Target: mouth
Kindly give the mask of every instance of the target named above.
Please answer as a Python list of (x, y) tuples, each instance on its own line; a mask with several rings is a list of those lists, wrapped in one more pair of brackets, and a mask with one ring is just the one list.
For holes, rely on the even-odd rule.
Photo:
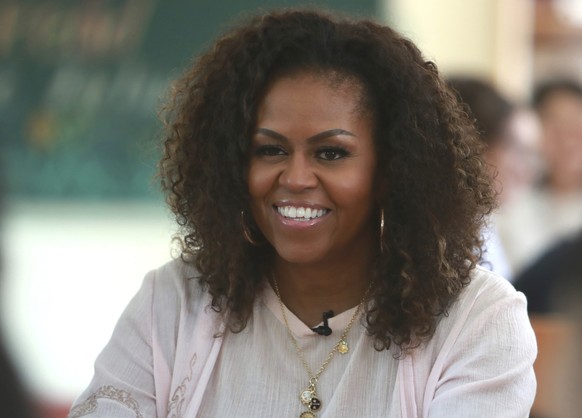
[(330, 210), (323, 208), (314, 208), (310, 207), (298, 206), (284, 205), (286, 206), (274, 206), (275, 210), (282, 216), (287, 219), (299, 221), (309, 221), (315, 219), (320, 218), (326, 215)]

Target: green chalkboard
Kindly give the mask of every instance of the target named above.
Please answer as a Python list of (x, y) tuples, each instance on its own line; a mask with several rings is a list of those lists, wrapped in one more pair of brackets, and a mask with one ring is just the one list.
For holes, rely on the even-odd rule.
[(216, 0), (132, 0), (54, 1), (48, 0), (8, 1), (0, 0), (0, 162), (8, 197), (51, 199), (154, 199), (159, 197), (153, 177), (158, 156), (157, 136), (159, 124), (156, 114), (160, 101), (171, 79), (177, 76), (194, 55), (202, 50), (235, 19), (248, 15), (259, 9), (313, 5), (342, 11), (361, 16), (375, 16), (376, 0), (297, 1), (269, 0), (220, 1)]

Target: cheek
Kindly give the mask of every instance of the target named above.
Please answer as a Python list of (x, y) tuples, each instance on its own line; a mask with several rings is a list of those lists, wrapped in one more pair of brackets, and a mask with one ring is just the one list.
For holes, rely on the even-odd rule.
[(248, 190), (250, 198), (250, 210), (253, 218), (261, 230), (262, 230), (263, 221), (265, 217), (265, 212), (262, 204), (266, 195), (268, 194), (269, 188), (266, 177), (261, 170), (251, 164), (249, 168), (247, 178)]
[(247, 179), (248, 189), (249, 194), (252, 200), (251, 204), (258, 204), (260, 200), (266, 197), (272, 189), (277, 179), (277, 174), (272, 170), (267, 169), (259, 164), (251, 164), (249, 168)]
[(247, 179), (248, 189), (249, 195), (253, 198), (260, 196), (263, 192), (265, 186), (264, 183), (264, 177), (259, 175), (260, 170), (257, 170), (256, 165), (251, 164), (248, 171)]
[(370, 211), (373, 205), (375, 193), (374, 186), (374, 178), (373, 173), (368, 170), (360, 170), (343, 176), (335, 182), (333, 188), (336, 199), (336, 203), (341, 207), (350, 208), (366, 214)]

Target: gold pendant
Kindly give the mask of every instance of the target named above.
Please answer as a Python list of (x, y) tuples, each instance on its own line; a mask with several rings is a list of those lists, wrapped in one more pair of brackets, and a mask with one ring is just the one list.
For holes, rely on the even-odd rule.
[(338, 345), (338, 351), (340, 354), (344, 354), (348, 353), (349, 349), (348, 343), (344, 340), (341, 340)]
[(315, 389), (315, 387), (310, 385), (310, 387), (301, 392), (300, 397), (301, 402), (305, 405), (312, 411), (318, 411), (321, 407), (321, 402), (318, 398)]
[(300, 416), (300, 418), (317, 418), (317, 416), (313, 413), (309, 411), (304, 411)]
[(309, 409), (313, 411), (316, 411), (320, 409), (321, 407), (321, 402), (317, 397), (313, 397), (309, 405)]
[(300, 398), (301, 402), (305, 405), (309, 405), (314, 397), (315, 396), (315, 392), (314, 391), (310, 389), (306, 389), (301, 393)]

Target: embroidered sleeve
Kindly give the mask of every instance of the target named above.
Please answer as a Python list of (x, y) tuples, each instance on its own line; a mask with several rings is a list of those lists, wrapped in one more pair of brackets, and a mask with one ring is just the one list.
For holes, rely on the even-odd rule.
[(113, 386), (102, 386), (84, 401), (76, 405), (70, 412), (67, 418), (79, 418), (90, 414), (96, 411), (97, 407), (97, 401), (101, 399), (111, 400), (124, 406), (133, 411), (135, 418), (144, 418), (139, 408), (139, 404), (132, 396), (129, 392), (116, 388)]
[(95, 367), (95, 374), (89, 386), (77, 400), (70, 412), (68, 418), (74, 418), (87, 416), (96, 417), (132, 417), (139, 418), (155, 416), (156, 402), (152, 347), (152, 317), (153, 275), (148, 275), (141, 288), (123, 312), (114, 330), (110, 340), (96, 360)]

